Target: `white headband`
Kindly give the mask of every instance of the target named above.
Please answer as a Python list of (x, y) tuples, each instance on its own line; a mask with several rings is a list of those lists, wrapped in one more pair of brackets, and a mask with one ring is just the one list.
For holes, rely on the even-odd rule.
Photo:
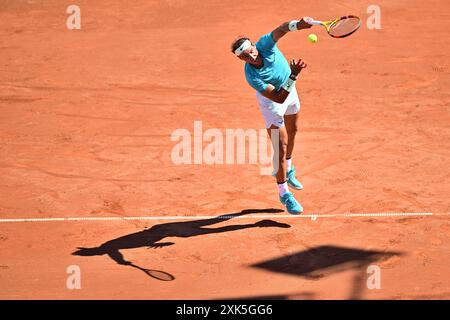
[(244, 51), (251, 47), (251, 45), (252, 45), (250, 40), (245, 40), (241, 45), (241, 46), (237, 48), (234, 52), (236, 56), (240, 56), (243, 52)]

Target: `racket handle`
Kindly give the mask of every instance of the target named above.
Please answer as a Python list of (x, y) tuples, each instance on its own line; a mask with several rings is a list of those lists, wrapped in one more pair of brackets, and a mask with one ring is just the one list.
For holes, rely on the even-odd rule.
[(303, 20), (307, 23), (311, 25), (322, 25), (322, 22), (320, 21), (314, 20), (313, 18), (309, 17), (303, 17)]
[(323, 23), (323, 22), (316, 20), (310, 19), (312, 20), (305, 21), (312, 25), (322, 25)]

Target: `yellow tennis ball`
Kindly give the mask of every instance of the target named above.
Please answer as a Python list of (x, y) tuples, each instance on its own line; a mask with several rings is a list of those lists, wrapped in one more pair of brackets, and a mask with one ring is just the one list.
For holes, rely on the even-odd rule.
[(316, 43), (318, 39), (317, 37), (318, 36), (314, 34), (310, 34), (308, 37), (308, 40), (312, 43)]

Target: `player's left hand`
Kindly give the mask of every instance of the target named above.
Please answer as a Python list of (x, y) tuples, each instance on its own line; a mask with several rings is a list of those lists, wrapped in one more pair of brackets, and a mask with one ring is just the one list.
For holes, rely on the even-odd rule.
[(290, 63), (290, 66), (291, 72), (293, 75), (298, 76), (298, 75), (303, 69), (307, 67), (307, 64), (300, 59), (299, 58), (297, 62), (295, 59), (292, 59)]

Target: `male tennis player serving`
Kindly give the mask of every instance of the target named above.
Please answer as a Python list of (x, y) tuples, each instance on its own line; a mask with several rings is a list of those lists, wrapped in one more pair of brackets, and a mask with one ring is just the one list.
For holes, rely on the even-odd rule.
[(270, 136), (272, 129), (279, 129), (279, 164), (276, 176), (281, 204), (286, 206), (289, 213), (296, 214), (300, 213), (304, 210), (288, 189), (288, 185), (299, 190), (303, 188), (302, 184), (295, 177), (295, 169), (292, 165), (292, 155), (297, 128), (298, 113), (300, 109), (300, 104), (295, 85), (296, 80), (302, 69), (306, 68), (306, 64), (301, 59), (297, 61), (293, 60), (289, 63), (278, 48), (276, 44), (278, 40), (291, 31), (311, 28), (312, 25), (305, 21), (311, 18), (305, 18), (284, 23), (270, 33), (263, 35), (255, 45), (246, 37), (240, 37), (232, 43), (232, 52), (240, 59), (246, 62), (245, 67), (245, 74), (247, 82), (257, 91), (256, 96)]

